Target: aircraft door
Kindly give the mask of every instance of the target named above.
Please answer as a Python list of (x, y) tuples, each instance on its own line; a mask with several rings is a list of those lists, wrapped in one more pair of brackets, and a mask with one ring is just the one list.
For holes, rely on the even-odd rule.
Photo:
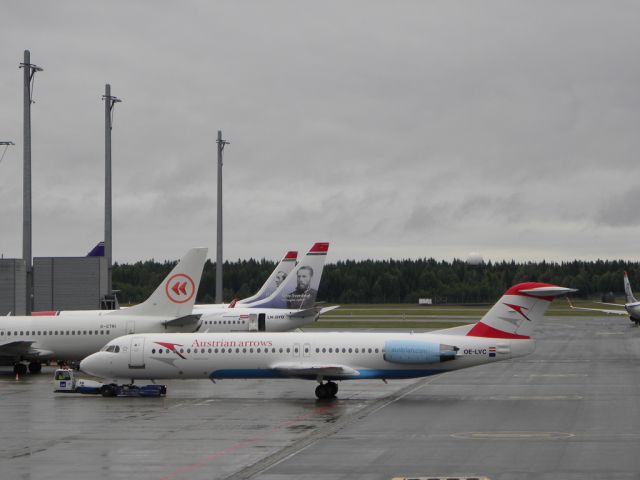
[(250, 314), (249, 317), (249, 331), (253, 332), (258, 331), (258, 315), (254, 314)]
[(144, 337), (137, 336), (131, 338), (130, 351), (130, 359), (129, 368), (141, 369), (145, 368), (144, 359)]
[(133, 320), (128, 320), (126, 323), (126, 329), (125, 334), (134, 334), (135, 332), (135, 321)]
[(304, 357), (308, 357), (310, 356), (311, 348), (310, 344), (307, 343), (303, 345), (303, 353)]
[(258, 314), (258, 329), (259, 331), (264, 332), (266, 329), (266, 314), (262, 313)]
[(300, 345), (298, 344), (294, 344), (293, 347), (293, 353), (294, 357), (299, 357), (300, 355)]

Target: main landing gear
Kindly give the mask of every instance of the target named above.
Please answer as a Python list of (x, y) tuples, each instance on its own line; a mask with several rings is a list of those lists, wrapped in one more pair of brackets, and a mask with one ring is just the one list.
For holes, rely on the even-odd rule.
[(325, 383), (321, 383), (315, 388), (315, 393), (319, 400), (323, 400), (330, 399), (335, 397), (338, 391), (338, 386), (335, 382), (329, 381)]
[(33, 374), (37, 374), (41, 372), (42, 368), (41, 363), (33, 361), (28, 364), (28, 365), (24, 363), (20, 362), (14, 364), (13, 369), (13, 373), (22, 376), (26, 375), (27, 371)]
[(21, 376), (26, 375), (28, 368), (26, 364), (22, 363), (15, 363), (13, 367), (13, 373)]

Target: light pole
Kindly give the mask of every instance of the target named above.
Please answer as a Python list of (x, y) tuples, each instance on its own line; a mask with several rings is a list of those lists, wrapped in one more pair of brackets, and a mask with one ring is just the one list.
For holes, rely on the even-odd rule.
[(113, 111), (115, 104), (122, 101), (118, 98), (111, 95), (110, 84), (105, 84), (105, 94), (101, 97), (105, 102), (105, 222), (104, 245), (104, 252), (107, 262), (107, 294), (112, 295), (112, 203), (111, 148), (111, 134), (113, 122)]
[(223, 303), (223, 284), (222, 279), (223, 271), (222, 267), (223, 259), (223, 241), (222, 218), (223, 214), (222, 205), (222, 177), (223, 153), (224, 147), (230, 143), (222, 139), (222, 132), (218, 131), (217, 143), (218, 147), (218, 164), (217, 193), (217, 244), (216, 267), (216, 290), (215, 303)]
[(32, 211), (31, 202), (32, 198), (31, 189), (31, 105), (34, 101), (32, 100), (34, 77), (36, 72), (44, 70), (36, 65), (30, 63), (30, 50), (24, 50), (24, 62), (18, 67), (24, 70), (24, 94), (23, 103), (24, 107), (23, 136), (23, 241), (23, 258), (25, 262), (26, 270), (26, 311), (27, 315), (31, 315), (33, 304), (33, 278), (32, 255)]

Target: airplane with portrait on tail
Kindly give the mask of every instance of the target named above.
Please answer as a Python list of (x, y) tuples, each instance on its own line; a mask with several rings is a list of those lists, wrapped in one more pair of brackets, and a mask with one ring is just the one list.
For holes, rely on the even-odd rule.
[(211, 311), (234, 306), (262, 300), (270, 296), (284, 280), (295, 267), (298, 251), (288, 251), (256, 294), (244, 299), (238, 300), (229, 304), (212, 304), (194, 305), (193, 314), (203, 314)]
[(14, 373), (25, 374), (28, 366), (23, 362), (29, 362), (28, 368), (33, 374), (41, 371), (41, 362), (53, 359), (60, 361), (77, 361), (98, 350), (110, 340), (129, 333), (166, 332), (191, 332), (196, 330), (200, 323), (199, 316), (191, 314), (207, 254), (207, 248), (195, 248), (189, 250), (147, 300), (130, 308), (118, 310), (77, 311), (53, 312), (49, 315), (0, 317), (0, 365), (14, 365)]
[(535, 343), (532, 337), (534, 324), (541, 319), (554, 298), (576, 290), (548, 284), (531, 282), (519, 284), (509, 288), (495, 305), (475, 324), (425, 333), (316, 332), (260, 333), (189, 333), (128, 335), (111, 341), (100, 351), (84, 359), (80, 365), (82, 371), (107, 380), (120, 381), (175, 379), (210, 379), (289, 378), (312, 380), (318, 383), (315, 392), (319, 399), (333, 398), (339, 389), (336, 381), (367, 379), (385, 380), (421, 377), (527, 355), (534, 351)]
[(603, 309), (582, 307), (575, 307), (567, 296), (567, 302), (572, 310), (581, 311), (585, 311), (600, 312), (609, 315), (615, 315), (628, 316), (631, 322), (633, 322), (636, 326), (640, 326), (640, 303), (634, 296), (631, 287), (627, 272), (625, 270), (623, 279), (625, 294), (627, 301), (625, 304), (621, 304), (604, 302), (596, 302), (600, 304), (615, 306), (624, 308), (624, 310)]
[(269, 296), (261, 299), (246, 303), (237, 303), (221, 309), (203, 310), (201, 317), (201, 325), (199, 331), (208, 332), (262, 332), (267, 331), (276, 332), (292, 330), (316, 321), (322, 314), (339, 307), (316, 305), (317, 294), (323, 271), (329, 246), (329, 243), (317, 242), (313, 246)]

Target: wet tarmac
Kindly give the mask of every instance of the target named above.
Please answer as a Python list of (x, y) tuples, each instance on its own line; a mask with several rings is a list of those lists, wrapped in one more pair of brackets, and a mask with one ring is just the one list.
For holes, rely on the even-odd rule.
[(399, 476), (426, 476), (485, 475), (492, 479), (640, 479), (640, 330), (623, 317), (559, 317), (546, 319), (536, 328), (537, 352), (524, 358), (418, 380), (341, 382), (338, 400), (320, 403), (314, 396), (315, 382), (295, 380), (170, 381), (167, 398), (106, 398), (52, 393), (52, 369), (17, 381), (10, 374), (0, 375), (2, 437), (0, 441), (0, 478), (5, 479), (225, 479), (258, 478), (267, 480), (302, 479), (388, 479)]

